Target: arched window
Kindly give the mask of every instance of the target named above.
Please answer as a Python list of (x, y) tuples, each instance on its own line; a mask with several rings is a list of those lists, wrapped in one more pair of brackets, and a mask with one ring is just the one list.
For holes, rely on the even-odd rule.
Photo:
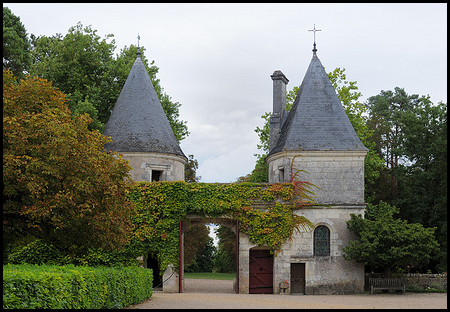
[(323, 225), (319, 225), (314, 231), (314, 255), (317, 256), (329, 256), (330, 254), (330, 233), (329, 228)]

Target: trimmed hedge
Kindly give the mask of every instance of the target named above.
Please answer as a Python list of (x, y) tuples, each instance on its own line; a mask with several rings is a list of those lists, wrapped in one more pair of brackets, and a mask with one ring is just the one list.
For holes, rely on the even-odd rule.
[(63, 308), (68, 309), (103, 309), (122, 308), (144, 301), (152, 296), (152, 283), (153, 277), (151, 269), (135, 267), (88, 267), (69, 265), (63, 266), (41, 265), (8, 265), (3, 266), (3, 309), (34, 309), (38, 308), (49, 309)]

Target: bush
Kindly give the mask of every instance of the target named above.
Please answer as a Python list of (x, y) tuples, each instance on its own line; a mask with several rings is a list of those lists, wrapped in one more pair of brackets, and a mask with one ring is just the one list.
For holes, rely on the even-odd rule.
[(74, 256), (64, 255), (57, 249), (54, 246), (46, 244), (40, 240), (36, 240), (22, 247), (15, 248), (8, 256), (8, 264), (32, 264), (41, 265), (45, 264), (50, 265), (67, 265), (69, 264), (91, 266), (136, 266), (140, 263), (137, 259), (137, 253), (125, 248), (121, 250), (113, 250), (107, 251), (100, 248), (89, 248), (88, 252), (84, 255)]
[(76, 267), (72, 265), (63, 266), (37, 265), (9, 265), (3, 266), (3, 308), (10, 309), (34, 308), (49, 309), (64, 308), (68, 309), (79, 308), (83, 309), (118, 308), (126, 307), (140, 302), (151, 297), (152, 293), (152, 270), (138, 267), (100, 267), (96, 268), (90, 267)]
[(61, 264), (64, 257), (53, 245), (49, 245), (44, 243), (39, 240), (35, 240), (25, 246), (18, 248), (11, 253), (8, 257), (8, 263), (15, 264), (35, 264), (40, 265), (45, 264), (54, 265)]

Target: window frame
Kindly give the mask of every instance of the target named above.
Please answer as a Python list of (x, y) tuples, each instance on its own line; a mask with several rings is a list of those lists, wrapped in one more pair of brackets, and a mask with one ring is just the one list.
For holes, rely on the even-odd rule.
[[(314, 256), (321, 257), (331, 256), (330, 255), (330, 230), (328, 226), (324, 225), (318, 225), (314, 230), (313, 236), (313, 240)], [(326, 231), (326, 240), (322, 239), (318, 241), (318, 231), (323, 229), (327, 230)], [(319, 250), (318, 246), (317, 246), (319, 242), (326, 242), (326, 253), (321, 250)], [(319, 251), (321, 252), (319, 254), (318, 250)]]

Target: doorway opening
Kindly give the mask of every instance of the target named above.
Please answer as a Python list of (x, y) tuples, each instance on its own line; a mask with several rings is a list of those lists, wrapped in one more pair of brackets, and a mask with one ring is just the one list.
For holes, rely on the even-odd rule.
[(305, 294), (305, 286), (306, 282), (305, 277), (305, 263), (291, 263), (291, 294)]
[(191, 217), (190, 221), (182, 221), (182, 234), (180, 247), (182, 252), (180, 264), (183, 269), (182, 279), (180, 285), (180, 292), (217, 293), (232, 293), (236, 292), (237, 279), (236, 276), (236, 249), (237, 241), (233, 226), (236, 222), (228, 219), (217, 218)]
[(152, 269), (153, 271), (153, 284), (152, 286), (153, 290), (162, 290), (163, 286), (163, 283), (161, 274), (160, 269), (159, 262), (156, 255), (152, 253), (148, 253), (147, 257), (146, 266), (148, 269)]

